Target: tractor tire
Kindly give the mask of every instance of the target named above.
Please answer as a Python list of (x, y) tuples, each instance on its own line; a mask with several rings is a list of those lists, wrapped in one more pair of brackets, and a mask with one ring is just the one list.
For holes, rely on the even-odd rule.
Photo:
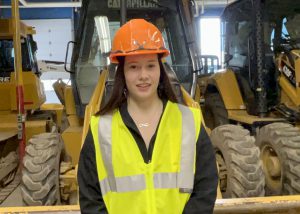
[(221, 125), (229, 124), (228, 114), (223, 101), (222, 98), (219, 93), (209, 93), (205, 95), (205, 105), (204, 116), (205, 122), (210, 129), (213, 129)]
[(60, 158), (62, 150), (62, 143), (60, 139), (60, 135), (57, 133), (41, 133), (43, 134), (36, 135), (30, 139), (26, 147), (26, 151), (23, 161), (21, 189), (22, 198), (25, 205), (30, 206), (53, 205), (60, 204), (59, 174), (60, 162)]
[(300, 133), (299, 129), (290, 124), (286, 123), (273, 123), (263, 127), (260, 129), (256, 139), (256, 143), (259, 147), (265, 175), (266, 181), (266, 195), (287, 195), (300, 194), (300, 182), (299, 184), (300, 176)]
[(219, 175), (220, 187), (223, 198), (234, 198), (255, 197), (264, 196), (265, 190), (264, 192), (265, 181), (259, 154), (259, 149), (255, 144), (255, 139), (250, 135), (249, 131), (240, 126), (234, 125), (222, 125), (213, 130), (210, 137), (216, 153), (216, 157), (219, 168)]

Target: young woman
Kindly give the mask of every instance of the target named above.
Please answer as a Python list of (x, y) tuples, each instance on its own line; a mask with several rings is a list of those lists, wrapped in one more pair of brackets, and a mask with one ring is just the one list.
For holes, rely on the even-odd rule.
[(178, 103), (161, 60), (170, 53), (165, 47), (161, 33), (154, 25), (142, 19), (133, 19), (121, 27), (116, 33), (110, 57), (111, 61), (118, 64), (113, 91), (110, 99), (97, 115), (91, 118), (90, 129), (82, 149), (79, 162), (78, 174), (80, 207), (82, 213), (141, 214), (149, 214), (212, 213), (217, 191), (217, 171), (213, 148), (203, 125), (200, 109), (191, 108)]

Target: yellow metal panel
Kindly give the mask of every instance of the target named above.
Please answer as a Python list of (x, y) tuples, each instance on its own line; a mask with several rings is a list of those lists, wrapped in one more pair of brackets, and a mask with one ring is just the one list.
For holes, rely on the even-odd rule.
[(75, 127), (82, 126), (82, 120), (79, 119), (77, 115), (70, 115), (66, 118), (68, 118), (69, 125), (72, 127)]
[(20, 36), (25, 38), (26, 36), (27, 38), (27, 27), (22, 21), (18, 22), (20, 23)]
[(183, 96), (184, 102), (185, 100), (186, 105), (191, 107), (198, 108), (201, 110), (199, 104), (192, 99), (188, 92), (186, 92), (186, 91), (181, 85), (181, 91)]
[[(34, 109), (38, 108), (46, 101), (46, 97), (44, 93), (44, 89), (42, 85), (41, 81), (34, 73), (30, 72), (23, 72), (24, 90), (24, 98), (25, 104), (28, 103), (25, 107), (25, 109)], [(31, 102), (33, 102), (33, 104), (29, 104)]]
[[(25, 122), (26, 138), (27, 140), (31, 138), (34, 135), (46, 132), (46, 126), (47, 122), (44, 120), (40, 120), (42, 121), (27, 121)], [(17, 132), (17, 116), (14, 114), (11, 114), (7, 115), (0, 115), (0, 131), (4, 132), (9, 131)]]
[[(46, 99), (43, 86), (40, 79), (33, 73), (31, 72), (22, 72), (24, 89), (24, 100), (25, 108), (26, 110), (39, 108), (46, 100)], [(10, 92), (11, 100), (11, 110), (15, 110), (17, 109), (16, 102), (16, 84), (14, 74), (12, 71), (11, 76), (11, 94)]]
[(17, 130), (17, 115), (15, 114), (13, 114), (9, 112), (5, 115), (0, 115), (0, 131), (12, 131), (16, 132)]
[(241, 93), (234, 73), (232, 70), (228, 69), (229, 70), (224, 70), (221, 72), (216, 73), (209, 78), (210, 83), (214, 84), (217, 88), (221, 95), (225, 105), (226, 109), (245, 109), (245, 107)]
[(195, 102), (200, 103), (201, 99), (201, 90), (199, 84), (198, 85), (197, 83), (196, 88), (194, 99)]
[(17, 131), (17, 123), (5, 123), (7, 124), (3, 123), (0, 123), (0, 131)]
[[(1, 19), (0, 22), (0, 38), (11, 39), (13, 38), (13, 32), (14, 34), (13, 27), (13, 20), (12, 18), (10, 19)], [(26, 26), (23, 22), (20, 22), (20, 35), (25, 38), (27, 34), (35, 34), (35, 30), (34, 30), (30, 27)]]
[(0, 93), (1, 97), (0, 102), (0, 111), (7, 110), (11, 110), (11, 98), (10, 94), (11, 88), (12, 87), (10, 82), (1, 82), (0, 87)]
[(12, 26), (10, 21), (8, 20), (10, 19), (1, 19), (0, 22), (0, 38), (12, 38), (13, 34), (12, 36)]
[(35, 31), (34, 27), (30, 26), (27, 26), (26, 29), (26, 34), (28, 35), (32, 35), (36, 34), (36, 29)]
[(293, 67), (296, 69), (295, 70), (296, 89), (283, 74), (279, 78), (279, 82), (281, 89), (282, 87), (281, 94), (281, 95), (286, 96), (291, 100), (293, 104), (289, 103), (291, 102), (286, 103), (287, 99), (282, 99), (284, 97), (281, 97), (281, 102), (282, 102), (289, 106), (298, 107), (300, 104), (300, 60), (299, 55), (300, 57), (300, 51), (298, 50), (293, 50), (292, 53), (296, 56), (294, 57), (295, 63), (295, 67), (291, 64), (290, 60), (287, 60), (285, 55), (281, 53), (277, 60), (277, 64), (281, 64), (281, 61), (284, 61), (289, 67)]
[(72, 87), (70, 86), (66, 86), (65, 89), (64, 93), (65, 95), (64, 100), (65, 98), (65, 102), (66, 114), (68, 115), (72, 115), (70, 114), (76, 115), (76, 111), (74, 98), (72, 90)]
[(79, 156), (81, 148), (81, 145), (82, 129), (83, 131), (82, 127), (69, 127), (63, 132), (62, 136), (67, 154), (71, 156), (72, 160), (72, 164), (74, 167), (77, 163), (78, 165)]
[(287, 91), (281, 90), (280, 97), (280, 102), (285, 104), (288, 107), (296, 111), (298, 111), (298, 105), (297, 107), (293, 101), (292, 101), (288, 95), (289, 94), (285, 92)]
[(10, 95), (9, 93), (10, 99), (10, 110), (17, 110), (17, 106), (16, 101), (17, 101), (16, 94), (16, 87), (15, 72), (11, 72), (10, 79)]
[(46, 131), (46, 126), (47, 122), (44, 120), (40, 121), (27, 121), (25, 122), (26, 138), (26, 142), (33, 136), (41, 133), (45, 133)]
[(42, 110), (47, 110), (45, 111), (49, 110), (58, 111), (63, 111), (64, 107), (62, 104), (56, 103), (49, 103), (45, 104), (42, 104), (40, 108)]
[(254, 122), (271, 121), (278, 121), (280, 120), (284, 121), (284, 119), (280, 118), (273, 118), (269, 117), (261, 118), (257, 116), (249, 115), (246, 110), (228, 110), (228, 118), (235, 121), (241, 122), (247, 124), (253, 124)]
[(295, 89), (289, 82), (285, 77), (281, 76), (279, 79), (279, 83), (283, 91), (285, 91), (285, 94), (292, 100), (294, 104), (298, 106), (299, 104), (300, 106), (300, 97), (297, 97), (297, 93)]
[(0, 124), (3, 123), (17, 123), (17, 115), (16, 113), (6, 112), (1, 112), (5, 114), (0, 114)]

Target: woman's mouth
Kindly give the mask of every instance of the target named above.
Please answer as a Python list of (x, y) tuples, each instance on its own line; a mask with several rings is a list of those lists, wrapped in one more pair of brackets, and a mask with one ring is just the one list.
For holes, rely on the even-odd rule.
[(150, 89), (151, 84), (147, 83), (141, 83), (143, 84), (138, 84), (136, 85), (139, 90), (144, 91), (148, 90), (149, 87)]

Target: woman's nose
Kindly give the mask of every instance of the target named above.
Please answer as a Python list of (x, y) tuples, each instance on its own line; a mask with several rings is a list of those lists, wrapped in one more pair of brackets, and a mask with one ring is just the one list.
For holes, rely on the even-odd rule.
[(142, 67), (141, 66), (140, 74), (140, 78), (144, 78), (143, 79), (148, 77), (148, 73), (146, 68)]

